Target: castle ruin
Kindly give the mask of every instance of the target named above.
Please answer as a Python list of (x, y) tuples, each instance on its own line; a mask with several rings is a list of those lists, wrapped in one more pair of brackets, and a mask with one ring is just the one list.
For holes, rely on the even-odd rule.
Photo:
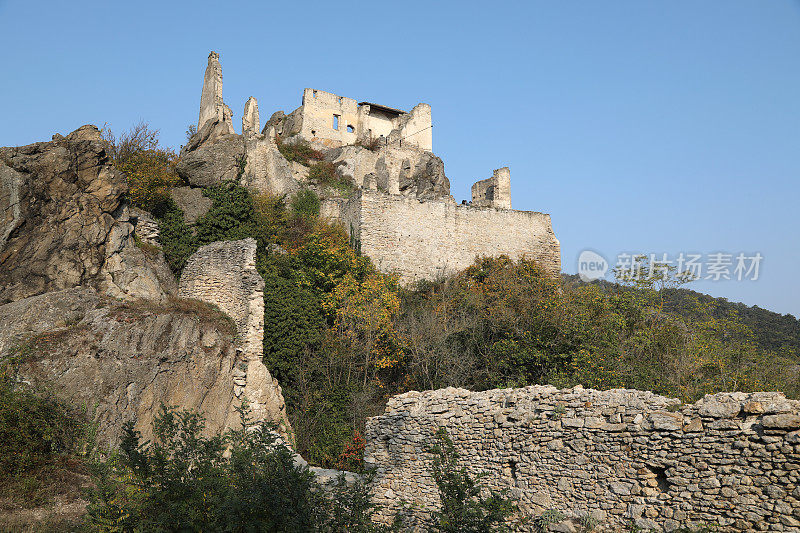
[[(241, 136), (233, 133), (231, 109), (222, 100), (222, 71), (217, 52), (209, 55), (202, 93), (198, 132), (184, 149), (178, 171), (189, 181), (208, 186), (209, 179), (238, 179), (241, 184), (254, 190), (287, 195), (301, 188), (311, 188), (321, 196), (321, 216), (343, 225), (355, 247), (368, 256), (384, 272), (397, 274), (404, 283), (433, 278), (465, 269), (479, 256), (507, 255), (513, 259), (526, 257), (537, 261), (554, 276), (560, 273), (560, 245), (553, 231), (550, 216), (541, 212), (511, 210), (510, 173), (508, 166), (495, 170), (491, 178), (478, 181), (472, 187), (472, 200), (458, 204), (451, 195), (443, 161), (432, 152), (432, 118), (430, 105), (421, 102), (408, 112), (392, 107), (354, 99), (311, 88), (304, 89), (301, 106), (287, 114), (277, 110), (261, 128), (258, 102), (251, 96), (244, 106)], [(290, 145), (304, 141), (324, 155), (324, 160), (333, 164), (340, 179), (352, 184), (353, 190), (346, 192), (324, 187), (309, 179), (309, 168), (296, 161), (288, 161), (281, 155), (278, 142)], [(235, 171), (243, 160), (243, 169)]]

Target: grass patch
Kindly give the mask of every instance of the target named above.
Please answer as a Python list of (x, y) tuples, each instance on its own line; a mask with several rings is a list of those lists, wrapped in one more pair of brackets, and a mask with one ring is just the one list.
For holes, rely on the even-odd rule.
[(295, 161), (300, 163), (305, 166), (310, 166), (310, 161), (315, 160), (320, 161), (324, 159), (324, 155), (320, 151), (313, 148), (306, 140), (300, 139), (291, 143), (284, 143), (280, 136), (276, 136), (276, 143), (279, 151), (287, 161)]
[(150, 316), (168, 313), (176, 313), (196, 317), (203, 323), (212, 325), (224, 334), (236, 337), (237, 332), (236, 325), (230, 317), (214, 305), (195, 299), (180, 298), (169, 296), (166, 305), (148, 300), (133, 300), (122, 302), (111, 309), (108, 317), (118, 322), (131, 323), (140, 321)]
[(80, 325), (78, 320), (69, 317), (65, 320), (63, 328), (30, 336), (12, 349), (9, 361), (12, 365), (17, 365), (36, 361), (55, 352), (55, 348), (63, 342), (66, 337), (74, 333), (82, 333), (88, 331), (88, 327), (84, 325)]
[(155, 259), (159, 254), (162, 250), (161, 247), (153, 244), (142, 241), (135, 232), (133, 235), (135, 245), (143, 251), (147, 257), (151, 259)]
[(353, 190), (354, 186), (351, 181), (341, 176), (337, 171), (337, 165), (328, 161), (320, 161), (313, 164), (309, 167), (308, 178), (320, 185), (333, 188), (346, 196)]

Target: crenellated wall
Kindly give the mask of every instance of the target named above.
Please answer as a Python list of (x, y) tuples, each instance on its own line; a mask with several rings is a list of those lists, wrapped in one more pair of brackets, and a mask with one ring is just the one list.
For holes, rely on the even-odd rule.
[[(386, 520), (401, 507), (401, 499), (417, 506), (411, 518), (418, 519), (438, 503), (438, 493), (428, 472), (428, 448), (438, 427), (446, 428), (462, 458), (463, 464), (472, 473), (488, 472), (485, 483), (496, 489), (508, 488), (527, 515), (536, 517), (546, 510), (557, 510), (572, 518), (560, 531), (573, 531), (581, 517), (590, 516), (600, 521), (597, 531), (616, 531), (633, 522), (639, 527), (660, 531), (708, 524), (719, 528), (714, 531), (800, 531), (800, 404), (777, 393), (724, 393), (708, 396), (691, 406), (649, 392), (626, 390), (557, 389), (548, 385), (516, 389), (500, 389), (476, 393), (454, 388), (423, 392), (411, 392), (391, 398), (383, 415), (367, 420), (365, 463), (378, 469), (373, 488), (374, 500), (388, 510), (381, 518)], [(534, 531), (532, 524), (522, 530)]]

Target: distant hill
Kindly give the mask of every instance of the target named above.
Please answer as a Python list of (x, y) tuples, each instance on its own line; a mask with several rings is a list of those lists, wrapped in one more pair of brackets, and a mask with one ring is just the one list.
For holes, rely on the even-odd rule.
[[(789, 314), (782, 315), (756, 306), (751, 306), (738, 302), (731, 302), (725, 298), (712, 296), (685, 288), (664, 289), (665, 310), (691, 320), (697, 318), (699, 314), (696, 308), (695, 301), (709, 305), (714, 309), (714, 315), (718, 317), (727, 315), (733, 312), (738, 313), (742, 320), (753, 332), (760, 347), (766, 350), (775, 351), (785, 350), (800, 359), (800, 320)], [(578, 275), (562, 274), (563, 278), (571, 283), (583, 283)], [(603, 280), (591, 282), (609, 287), (616, 286), (617, 284)]]

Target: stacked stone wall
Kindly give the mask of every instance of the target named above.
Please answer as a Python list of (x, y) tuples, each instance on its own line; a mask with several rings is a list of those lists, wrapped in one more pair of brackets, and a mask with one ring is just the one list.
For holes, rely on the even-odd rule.
[(361, 252), (370, 257), (382, 271), (397, 273), (405, 283), (431, 278), (465, 269), (479, 256), (497, 256), (504, 254), (514, 259), (525, 257), (536, 260), (553, 275), (560, 274), (560, 245), (554, 234), (549, 215), (536, 212), (504, 210), (458, 205), (451, 200), (424, 200), (363, 190), (350, 201), (358, 204), (358, 220), (357, 231)]
[(218, 241), (202, 247), (189, 258), (181, 276), (178, 297), (195, 299), (215, 305), (232, 319), (237, 329), (238, 360), (233, 373), (234, 393), (237, 398), (246, 399), (255, 419), (272, 421), (278, 425), (280, 433), (292, 443), (291, 428), (285, 410), (285, 404), (279, 384), (271, 375), (262, 360), (263, 349), (264, 305), (264, 282), (255, 267), (257, 242), (249, 238), (238, 241)]
[[(377, 468), (373, 491), (375, 501), (387, 509), (380, 517), (386, 521), (403, 507), (402, 501), (416, 506), (410, 518), (417, 521), (438, 504), (438, 492), (428, 472), (430, 457), (427, 450), (438, 427), (446, 428), (461, 456), (461, 461), (471, 474), (488, 473), (483, 482), (495, 489), (508, 489), (526, 515), (535, 517), (547, 510), (558, 510), (572, 519), (558, 531), (571, 531), (586, 516), (600, 521), (597, 531), (621, 531), (630, 524), (657, 531), (712, 525), (719, 531), (800, 531), (800, 402), (788, 400), (780, 393), (720, 393), (689, 405), (648, 392), (628, 390), (603, 391), (536, 386), (473, 393), (459, 388), (407, 393), (390, 399), (384, 414), (367, 420), (365, 463)], [(535, 531), (533, 523), (522, 530)]]

